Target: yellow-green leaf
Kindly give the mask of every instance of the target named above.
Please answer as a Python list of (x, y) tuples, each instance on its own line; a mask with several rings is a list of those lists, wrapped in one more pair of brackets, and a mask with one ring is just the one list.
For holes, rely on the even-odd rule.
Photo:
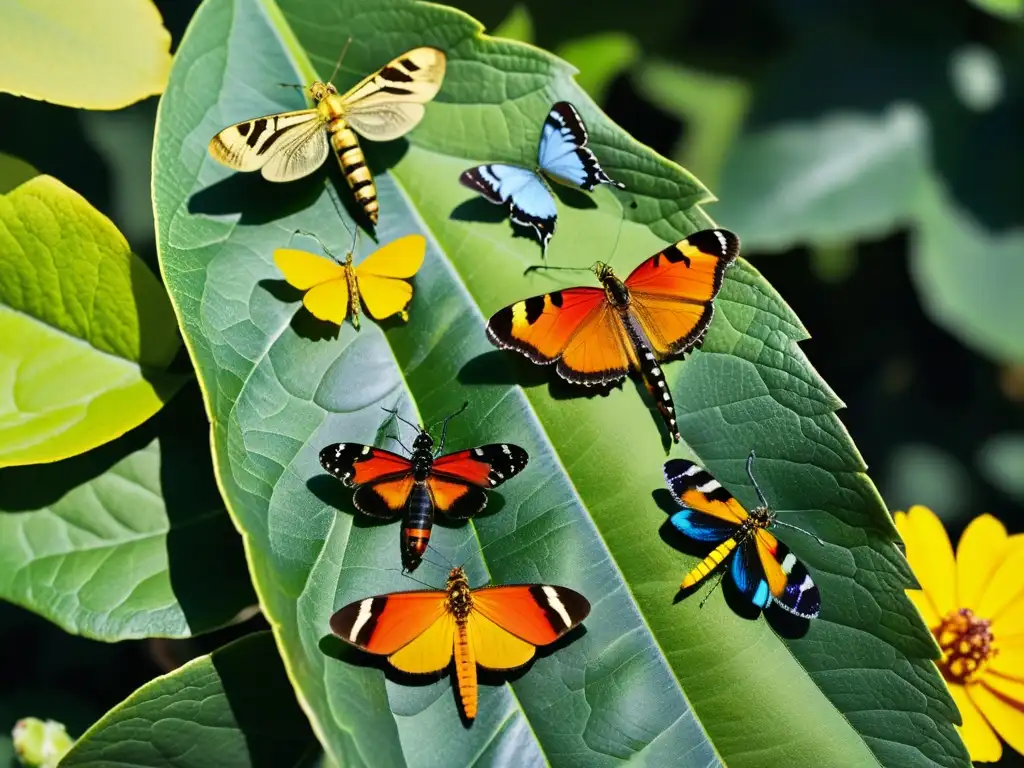
[(171, 38), (152, 0), (105, 0), (101, 3), (71, 2), (64, 0), (0, 0), (0, 91), (68, 106), (92, 109), (118, 109), (163, 91), (171, 65)]
[(0, 466), (56, 461), (89, 450), (126, 432), (152, 416), (177, 389), (183, 379), (164, 372), (180, 347), (175, 320), (164, 290), (157, 278), (132, 251), (117, 227), (78, 194), (50, 176), (33, 178), (0, 198), (0, 339)]

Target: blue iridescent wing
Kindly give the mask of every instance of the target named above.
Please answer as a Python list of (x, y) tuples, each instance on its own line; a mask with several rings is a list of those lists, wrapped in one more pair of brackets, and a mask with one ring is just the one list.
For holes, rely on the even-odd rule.
[(555, 229), (557, 211), (553, 197), (542, 179), (534, 172), (518, 166), (503, 164), (486, 164), (467, 170), (460, 177), (460, 183), (479, 193), (493, 204), (508, 204), (510, 219), (521, 226), (532, 227), (545, 251)]
[(764, 573), (753, 536), (748, 536), (738, 547), (732, 558), (730, 569), (734, 583), (740, 592), (760, 608), (765, 609), (772, 603), (773, 597)]
[(591, 191), (600, 183), (611, 184), (619, 188), (624, 188), (623, 184), (610, 178), (600, 166), (594, 153), (587, 147), (588, 135), (586, 127), (575, 108), (569, 102), (559, 102), (553, 106), (544, 123), (538, 151), (538, 164), (543, 171), (559, 182)]

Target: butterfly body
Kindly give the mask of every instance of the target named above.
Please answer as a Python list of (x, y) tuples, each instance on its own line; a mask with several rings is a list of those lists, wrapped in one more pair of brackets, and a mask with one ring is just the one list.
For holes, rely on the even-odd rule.
[(508, 206), (510, 219), (518, 225), (532, 228), (545, 251), (555, 229), (557, 210), (547, 179), (569, 186), (591, 191), (601, 183), (623, 188), (623, 184), (610, 178), (601, 167), (589, 146), (587, 129), (577, 111), (569, 102), (557, 102), (551, 109), (544, 123), (539, 143), (537, 164), (530, 167), (499, 163), (486, 164), (465, 171), (460, 177), (460, 182), (495, 204)]
[[(820, 610), (820, 593), (804, 566), (770, 530), (778, 524), (776, 512), (767, 505), (755, 483), (762, 503), (748, 511), (708, 472), (695, 463), (680, 458), (665, 463), (664, 473), (673, 498), (684, 508), (670, 517), (671, 524), (684, 535), (699, 541), (718, 542), (717, 547), (683, 577), (680, 589), (687, 590), (697, 585), (730, 557), (729, 572), (739, 591), (757, 607), (764, 609), (775, 603), (785, 610), (803, 618), (815, 618)], [(748, 462), (748, 474), (752, 465), (753, 452)]]
[(698, 347), (713, 316), (713, 302), (724, 280), (725, 271), (738, 255), (739, 238), (724, 229), (700, 231), (666, 248), (639, 265), (623, 282), (606, 263), (597, 262), (592, 268), (602, 287), (580, 287), (564, 289), (525, 299), (495, 313), (487, 323), (488, 338), (499, 348), (516, 350), (537, 364), (555, 364), (557, 373), (569, 382), (588, 386), (616, 383), (631, 371), (639, 373), (675, 443), (681, 440), (671, 393), (660, 362)]
[(461, 703), (467, 719), (474, 720), (478, 710), (477, 665), (496, 670), (514, 669), (530, 662), (537, 646), (550, 644), (582, 622), (589, 614), (590, 604), (581, 594), (565, 587), (536, 584), (496, 586), (471, 589), (464, 570), (459, 566), (450, 571), (444, 590), (401, 592), (367, 598), (342, 607), (331, 618), (331, 630), (346, 642), (374, 654), (385, 655), (397, 669), (414, 674), (427, 674), (445, 670), (453, 660)]
[(369, 315), (378, 320), (398, 314), (404, 320), (408, 319), (407, 307), (413, 296), (412, 286), (406, 281), (412, 278), (422, 265), (426, 249), (426, 239), (420, 235), (409, 235), (394, 240), (371, 254), (358, 264), (354, 266), (352, 251), (347, 252), (344, 262), (296, 249), (279, 249), (274, 252), (274, 260), (290, 285), (304, 292), (303, 303), (307, 310), (318, 319), (340, 325), (346, 317), (351, 317), (353, 326), (358, 329), (361, 303), (365, 303)]
[(422, 428), (414, 441), (410, 457), (406, 458), (382, 449), (355, 443), (330, 444), (320, 452), (321, 466), (348, 487), (354, 487), (353, 504), (361, 513), (388, 520), (402, 514), (401, 547), (403, 562), (408, 570), (414, 570), (421, 561), (430, 539), (435, 511), (440, 510), (453, 519), (466, 519), (480, 513), (488, 503), (485, 489), (493, 488), (522, 471), (529, 459), (526, 451), (512, 444), (492, 444), (441, 456), (442, 444), (435, 452), (433, 438)]
[(349, 186), (368, 219), (374, 224), (378, 222), (379, 208), (375, 186), (356, 133), (375, 141), (387, 141), (404, 135), (421, 120), (425, 112), (423, 104), (431, 100), (440, 88), (446, 70), (446, 55), (436, 48), (422, 47), (406, 52), (341, 95), (331, 82), (314, 82), (309, 89), (315, 108), (266, 116), (242, 122), (224, 129), (211, 140), (208, 149), (214, 158), (233, 169), (245, 172), (259, 170), (266, 179), (277, 182), (291, 181), (308, 175), (320, 167), (333, 149)]

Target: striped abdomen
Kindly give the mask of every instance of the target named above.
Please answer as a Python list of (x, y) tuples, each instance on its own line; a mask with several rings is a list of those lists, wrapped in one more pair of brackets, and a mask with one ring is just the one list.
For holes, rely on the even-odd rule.
[(626, 313), (623, 318), (627, 333), (633, 345), (642, 379), (666, 425), (669, 435), (676, 444), (682, 440), (678, 427), (674, 405), (664, 372), (643, 331), (636, 319), (630, 314)]
[(478, 704), (477, 672), (476, 661), (465, 620), (458, 620), (456, 626), (455, 646), (454, 650), (457, 682), (464, 712), (467, 719), (473, 720), (477, 714)]
[(401, 533), (401, 547), (405, 566), (410, 572), (418, 567), (429, 542), (433, 521), (433, 505), (425, 482), (416, 482), (413, 486), (408, 499), (406, 512)]
[(342, 117), (331, 121), (329, 128), (331, 143), (347, 181), (353, 192), (357, 202), (361, 205), (370, 221), (374, 224), (378, 222), (379, 205), (375, 186), (356, 135), (348, 126)]
[(719, 565), (737, 545), (737, 538), (729, 538), (714, 550), (692, 570), (685, 576), (681, 584), (681, 589), (688, 589), (701, 581)]

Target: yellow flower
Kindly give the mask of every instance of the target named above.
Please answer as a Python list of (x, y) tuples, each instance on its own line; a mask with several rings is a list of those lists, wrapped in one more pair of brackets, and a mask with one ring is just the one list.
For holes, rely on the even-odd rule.
[(937, 664), (960, 711), (963, 723), (959, 730), (973, 761), (988, 762), (999, 760), (1003, 749), (997, 733), (1017, 752), (1024, 754), (1024, 535), (1008, 536), (1003, 525), (991, 515), (983, 515), (970, 522), (959, 542), (955, 559), (944, 525), (930, 509), (915, 505), (907, 513), (895, 512), (895, 523), (906, 545), (907, 556), (922, 589), (907, 591), (941, 646), (944, 654)]

